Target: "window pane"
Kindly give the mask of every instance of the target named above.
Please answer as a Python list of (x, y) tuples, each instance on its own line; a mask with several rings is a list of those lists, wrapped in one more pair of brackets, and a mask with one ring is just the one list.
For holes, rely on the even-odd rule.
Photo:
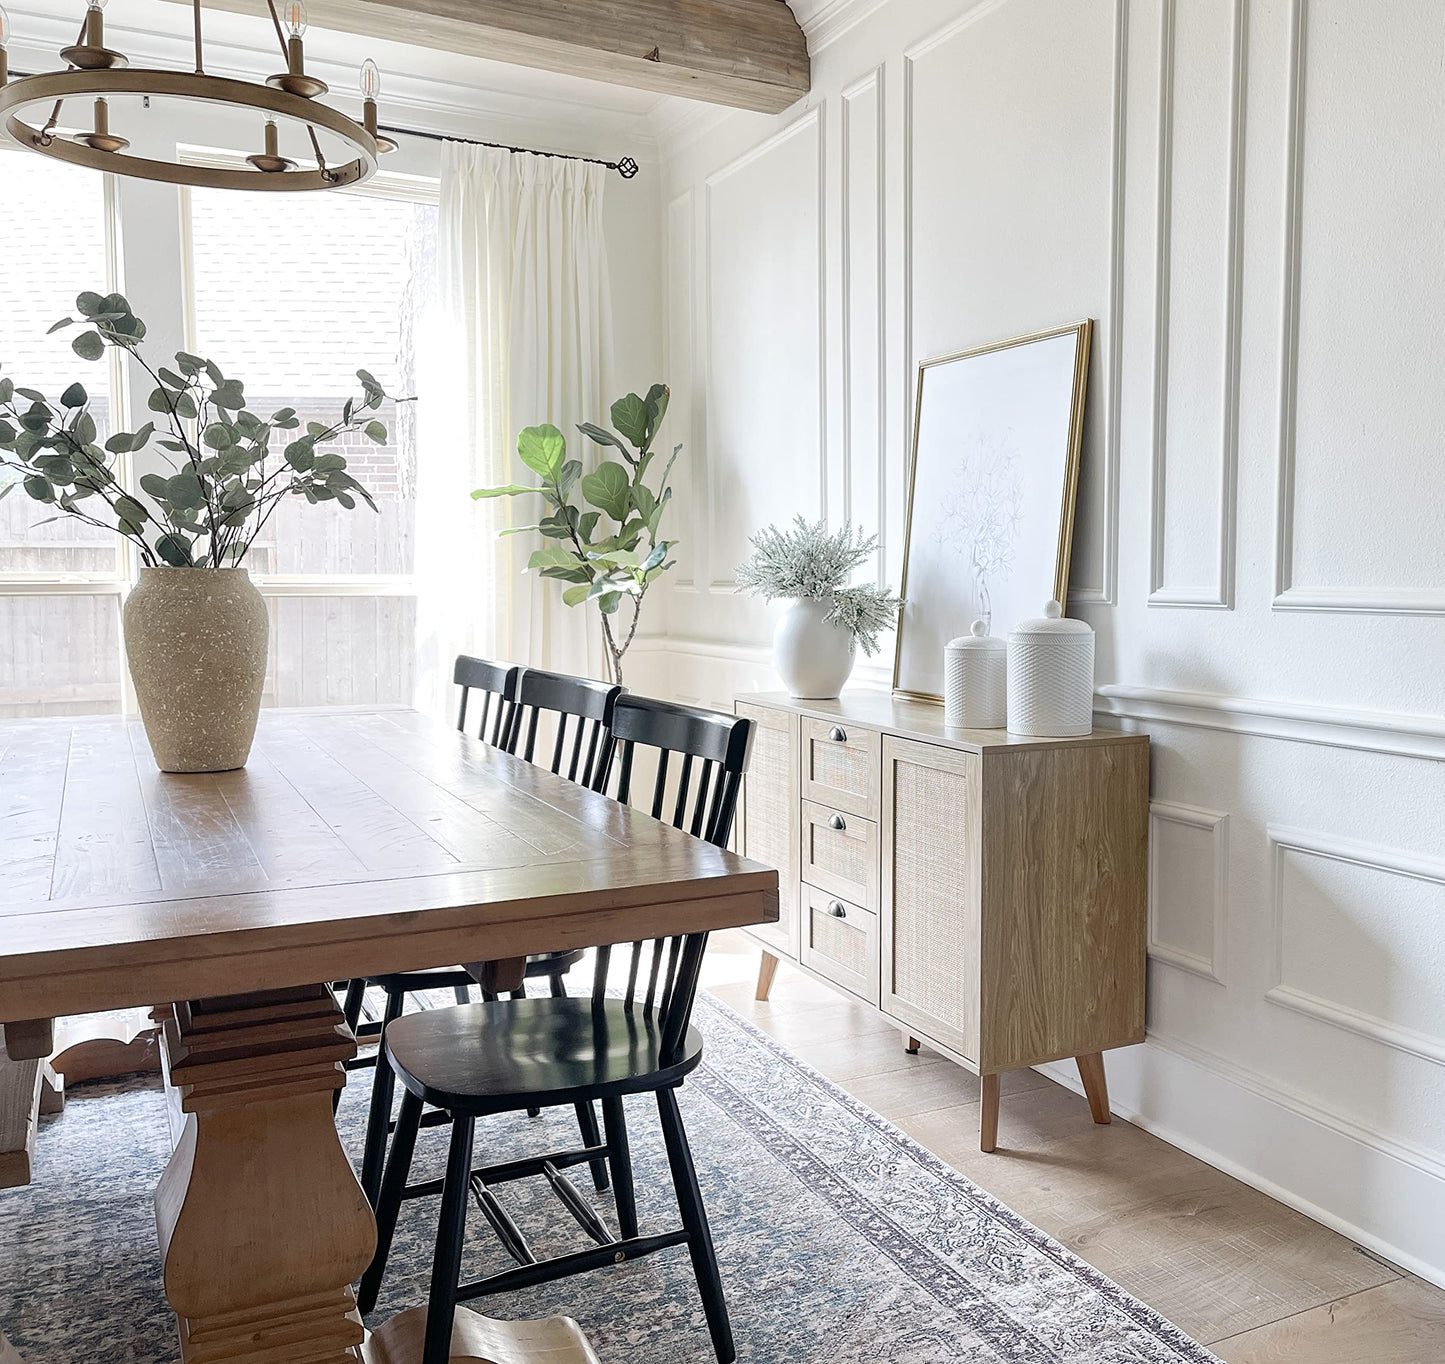
[[(285, 195), (198, 190), (191, 193), (196, 349), (245, 384), (249, 407), (261, 414), (293, 406), (303, 420), (334, 421), (347, 397), (359, 394), (356, 369), (371, 370), (389, 394), (406, 396), (416, 391), (412, 342), (434, 291), (436, 206), (355, 194)], [(252, 550), (248, 562), (254, 573), (405, 574), (413, 570), (415, 426), (413, 406), (388, 404), (379, 415), (390, 433), (385, 446), (356, 435), (336, 447), (377, 500), (381, 514), (286, 499)]]
[[(82, 291), (106, 292), (108, 276), (103, 178), (95, 172), (20, 152), (0, 152), (0, 260), (7, 262), (0, 313), (0, 372), (21, 386), (40, 390), (53, 404), (73, 381), (80, 380), (87, 388), (101, 443), (111, 434), (109, 364), (82, 361), (70, 349), (75, 330), (46, 335), (48, 328), (61, 318), (75, 315), (75, 297)], [(68, 517), (39, 527), (53, 512), (18, 491), (0, 501), (0, 573), (116, 573), (119, 562), (116, 536)], [(19, 475), (0, 470), (0, 480), (11, 481)]]
[(43, 715), (117, 713), (121, 703), (121, 667), (118, 595), (0, 595), (0, 638), (7, 644), (0, 652), (0, 718)]
[(411, 702), (415, 598), (396, 596), (335, 596), (331, 597), (275, 597), (268, 599), (271, 628), (269, 672), (262, 703), (269, 706), (308, 706)]

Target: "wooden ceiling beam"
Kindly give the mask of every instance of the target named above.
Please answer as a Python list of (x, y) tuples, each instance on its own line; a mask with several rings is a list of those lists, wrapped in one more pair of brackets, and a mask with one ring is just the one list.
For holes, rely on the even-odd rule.
[[(805, 37), (786, 0), (306, 0), (310, 23), (318, 27), (394, 40), (762, 112), (782, 112), (810, 89), (810, 65)], [(254, 14), (257, 0), (207, 0), (224, 9)]]

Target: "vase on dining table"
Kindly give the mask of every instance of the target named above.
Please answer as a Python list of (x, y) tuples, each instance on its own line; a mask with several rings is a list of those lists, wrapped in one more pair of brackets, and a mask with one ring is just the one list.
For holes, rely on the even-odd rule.
[(268, 657), (269, 623), (265, 602), (244, 568), (147, 567), (140, 570), (139, 582), (126, 599), (123, 616), (126, 651), (145, 730), (158, 767), (169, 773), (206, 773), (237, 769), (246, 764), (256, 728)]

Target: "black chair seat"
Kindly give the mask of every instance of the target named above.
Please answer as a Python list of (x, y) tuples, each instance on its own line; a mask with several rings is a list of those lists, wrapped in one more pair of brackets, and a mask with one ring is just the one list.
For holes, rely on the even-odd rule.
[(566, 997), (499, 1001), (424, 1011), (399, 1018), (388, 1027), (384, 1046), (403, 1086), (428, 1105), (475, 1116), (656, 1090), (659, 1086), (678, 1082), (700, 1062), (703, 1041), (695, 1028), (689, 1027), (680, 1055), (666, 1066), (662, 1061), (662, 1023), (658, 1013), (621, 1000)]

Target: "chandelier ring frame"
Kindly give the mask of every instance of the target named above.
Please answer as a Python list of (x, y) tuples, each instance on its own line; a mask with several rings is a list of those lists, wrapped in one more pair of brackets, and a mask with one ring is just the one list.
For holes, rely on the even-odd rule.
[[(365, 183), (377, 171), (378, 141), (344, 114), (306, 98), (269, 86), (201, 73), (132, 67), (124, 69), (72, 70), (25, 76), (0, 87), (0, 113), (9, 136), (22, 146), (60, 160), (103, 171), (160, 182), (204, 188), (289, 191), (324, 190)], [(270, 172), (170, 162), (89, 147), (25, 122), (20, 114), (32, 104), (75, 97), (154, 96), (191, 100), (283, 117), (324, 130), (341, 139), (355, 155), (353, 160), (333, 166)]]

